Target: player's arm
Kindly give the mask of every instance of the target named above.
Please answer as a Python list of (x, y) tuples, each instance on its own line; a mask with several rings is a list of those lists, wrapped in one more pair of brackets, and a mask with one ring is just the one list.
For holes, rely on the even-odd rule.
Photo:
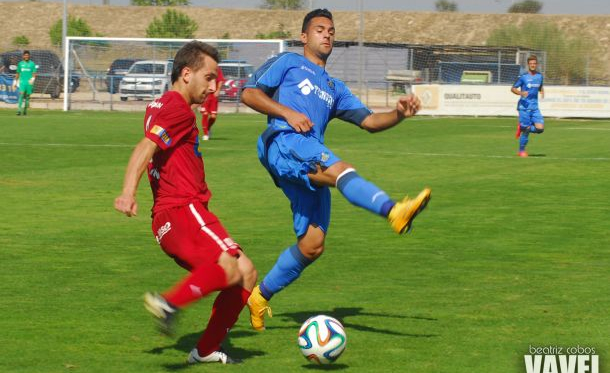
[(271, 116), (285, 119), (288, 124), (294, 128), (298, 132), (307, 132), (312, 128), (313, 124), (307, 116), (291, 109), (275, 101), (264, 93), (261, 89), (250, 87), (243, 90), (241, 98), (243, 103), (255, 110), (263, 114)]
[(418, 97), (412, 94), (406, 96), (400, 97), (396, 104), (396, 109), (389, 112), (381, 113), (375, 113), (367, 116), (361, 124), (361, 127), (369, 132), (377, 132), (385, 130), (394, 126), (401, 122), (403, 119), (414, 116), (421, 109), (421, 103)]
[(157, 144), (151, 140), (145, 137), (137, 145), (133, 151), (129, 160), (125, 174), (122, 192), (115, 200), (114, 205), (115, 209), (123, 213), (129, 217), (137, 215), (137, 210), (136, 193), (139, 182), (150, 160), (154, 154), (159, 148)]

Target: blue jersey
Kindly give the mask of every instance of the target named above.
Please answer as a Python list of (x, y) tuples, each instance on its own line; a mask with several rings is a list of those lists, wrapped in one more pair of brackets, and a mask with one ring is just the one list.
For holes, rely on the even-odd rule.
[(528, 96), (526, 97), (521, 96), (521, 97), (518, 103), (518, 110), (538, 110), (538, 96), (539, 92), (543, 87), (543, 77), (541, 73), (537, 72), (533, 75), (528, 72), (526, 72), (519, 77), (513, 86), (515, 88), (519, 88), (522, 92), (524, 91), (528, 92)]
[[(307, 135), (315, 137), (320, 143), (324, 143), (324, 135), (328, 122), (335, 117), (360, 126), (363, 120), (372, 113), (347, 87), (342, 81), (329, 76), (325, 69), (313, 63), (300, 54), (286, 52), (269, 59), (264, 65), (259, 68), (246, 84), (245, 88), (258, 88), (275, 101), (307, 116), (314, 125)], [(268, 116), (268, 132), (296, 132), (284, 119)]]

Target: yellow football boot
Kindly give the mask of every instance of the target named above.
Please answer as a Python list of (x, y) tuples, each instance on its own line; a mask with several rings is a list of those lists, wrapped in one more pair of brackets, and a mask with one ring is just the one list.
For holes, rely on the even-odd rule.
[(407, 195), (401, 202), (397, 202), (388, 215), (388, 220), (392, 228), (396, 233), (401, 234), (410, 231), (412, 222), (417, 215), (426, 207), (431, 197), (431, 191), (429, 188), (425, 188), (415, 199), (410, 199)]
[(250, 312), (250, 321), (253, 328), (258, 331), (262, 331), (265, 330), (264, 320), (265, 312), (267, 313), (269, 317), (272, 317), (272, 311), (268, 303), (268, 300), (263, 297), (260, 290), (259, 286), (256, 286), (253, 290), (247, 302), (248, 307)]

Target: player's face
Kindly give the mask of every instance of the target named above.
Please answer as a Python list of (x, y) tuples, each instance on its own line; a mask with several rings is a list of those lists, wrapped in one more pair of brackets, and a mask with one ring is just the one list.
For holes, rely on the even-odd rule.
[(30, 54), (28, 53), (24, 53), (23, 56), (23, 60), (27, 62), (27, 60), (28, 62), (30, 58)]
[(335, 38), (335, 30), (333, 21), (325, 17), (316, 17), (311, 19), (305, 33), (301, 33), (301, 40), (305, 46), (305, 49), (309, 52), (315, 55), (324, 61), (328, 58), (332, 51)]
[(217, 74), (217, 63), (209, 56), (205, 55), (204, 60), (204, 66), (196, 71), (191, 71), (191, 75), (189, 81), (189, 92), (193, 104), (201, 104), (209, 94), (213, 94), (217, 88), (216, 82)]
[(529, 69), (531, 72), (535, 72), (537, 68), (537, 60), (530, 60), (529, 62), (528, 60), (528, 65)]

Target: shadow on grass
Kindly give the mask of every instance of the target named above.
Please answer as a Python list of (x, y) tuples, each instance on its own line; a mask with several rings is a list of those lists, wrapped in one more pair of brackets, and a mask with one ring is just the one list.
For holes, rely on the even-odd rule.
[(527, 156), (532, 157), (546, 157), (546, 154), (530, 154)]
[[(426, 338), (437, 337), (439, 334), (425, 334), (405, 333), (394, 330), (376, 328), (349, 321), (348, 318), (355, 316), (368, 316), (380, 318), (410, 319), (428, 321), (437, 321), (436, 318), (417, 316), (411, 316), (382, 313), (366, 312), (360, 307), (355, 307), (345, 308), (339, 307), (332, 310), (313, 310), (279, 314), (276, 316), (282, 319), (292, 321), (298, 325), (300, 325), (311, 316), (321, 314), (325, 314), (337, 318), (345, 327), (361, 331), (399, 336), (404, 336), (418, 338)], [(267, 325), (267, 329), (293, 329), (295, 326), (280, 326), (276, 327)]]
[(331, 364), (323, 365), (305, 364), (307, 365), (302, 365), (302, 368), (311, 370), (328, 371), (334, 371), (347, 369), (350, 366), (343, 364)]
[[(166, 364), (162, 365), (166, 370), (175, 371), (185, 369), (192, 366), (186, 362), (187, 354), (195, 347), (202, 333), (191, 333), (182, 336), (177, 339), (174, 344), (154, 348), (144, 352), (151, 354), (161, 354), (166, 350), (171, 349), (185, 352), (184, 363)], [(265, 355), (265, 351), (249, 350), (232, 346), (231, 339), (236, 338), (248, 337), (259, 334), (257, 332), (244, 330), (237, 330), (229, 333), (228, 337), (223, 343), (223, 348), (230, 356), (244, 361), (252, 357)]]

